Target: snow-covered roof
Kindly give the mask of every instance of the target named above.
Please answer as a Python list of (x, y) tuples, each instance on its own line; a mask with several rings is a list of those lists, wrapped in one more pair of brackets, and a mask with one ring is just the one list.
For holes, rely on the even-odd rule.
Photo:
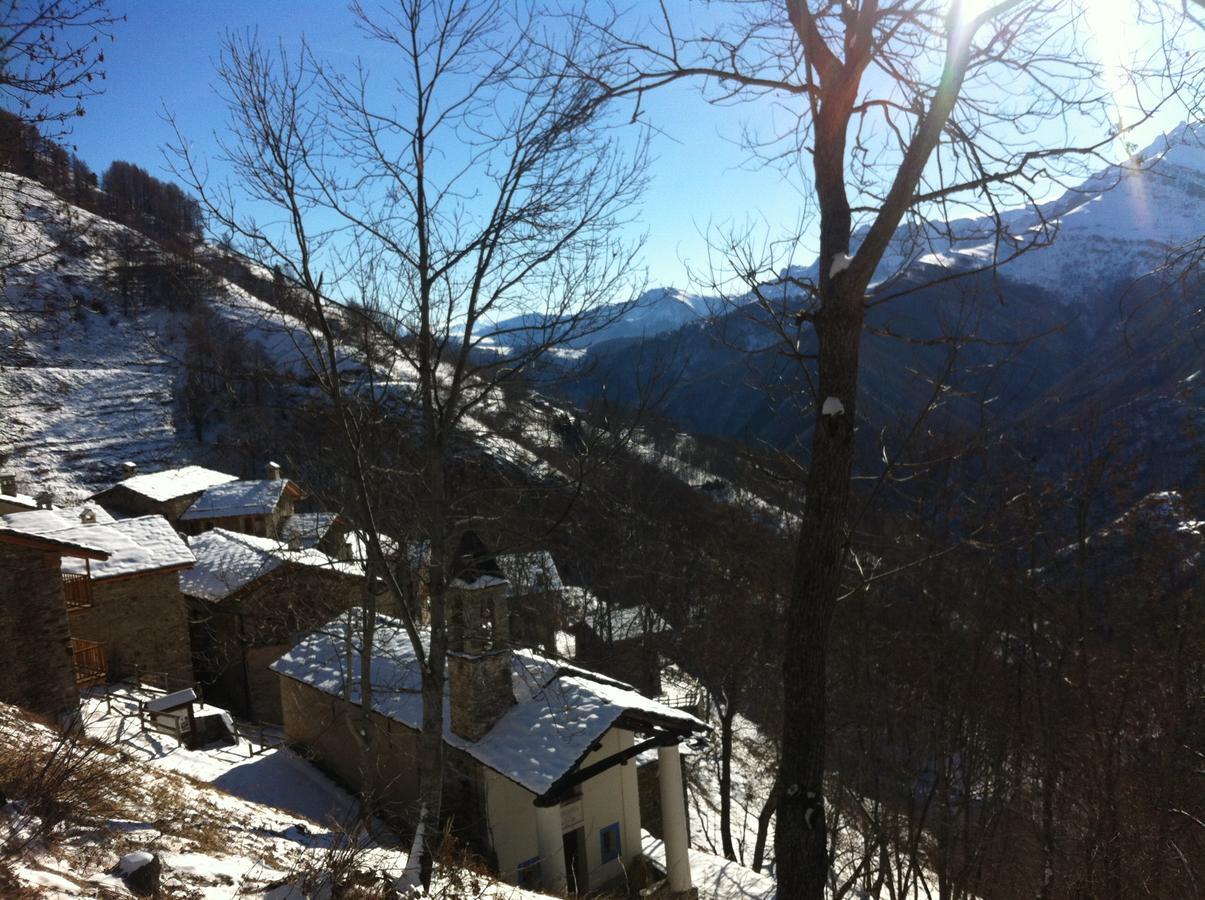
[(337, 513), (321, 512), (311, 512), (309, 513), (297, 513), (284, 520), (280, 526), (279, 537), (287, 544), (301, 548), (313, 548), (323, 539), (339, 517)]
[(128, 519), (103, 521), (98, 515), (96, 523), (83, 524), (77, 519), (61, 533), (73, 540), (95, 544), (110, 553), (108, 560), (91, 564), (89, 569), (78, 559), (64, 560), (62, 566), (64, 572), (84, 573), (89, 570), (93, 581), (141, 574), (167, 569), (172, 570), (190, 566), (195, 562), (193, 554), (168, 521), (160, 515), (149, 515)]
[[(445, 686), (445, 742), (464, 751), (486, 766), (540, 797), (560, 779), (574, 770), (598, 739), (624, 715), (679, 731), (704, 730), (704, 723), (686, 713), (645, 697), (629, 685), (580, 668), (550, 660), (526, 649), (512, 651), (511, 685), (515, 703), (479, 741), (469, 741), (450, 731), (449, 696)], [(360, 687), (361, 610), (353, 609), (306, 637), (271, 666), (278, 673), (332, 695), (343, 696), (348, 672), (351, 678), (350, 702), (359, 703)], [(422, 728), (421, 674), (411, 642), (398, 620), (378, 614), (372, 656), (374, 710), (413, 729)]]
[[(94, 580), (128, 576), (163, 569), (173, 569), (192, 565), (194, 556), (166, 519), (157, 514), (117, 521), (102, 508), (93, 504), (83, 506), (16, 513), (6, 517), (17, 527), (34, 530), (40, 535), (74, 545), (99, 549), (107, 555), (107, 559), (87, 565), (79, 558), (63, 559), (62, 571), (68, 573), (90, 573)], [(80, 517), (87, 511), (92, 521), (85, 521)]]
[(359, 565), (339, 561), (315, 548), (291, 550), (286, 542), (214, 528), (190, 539), (189, 545), (197, 560), (195, 567), (180, 575), (181, 590), (188, 595), (215, 601), (224, 599), (253, 581), (286, 564), (321, 568), (353, 576), (361, 576), (364, 572)]
[(21, 507), (28, 509), (37, 509), (38, 505), (36, 498), (31, 496), (19, 493), (0, 493), (0, 502)]
[(65, 533), (67, 526), (59, 510), (33, 510), (0, 515), (0, 541), (30, 545), (68, 556), (77, 556), (94, 560), (106, 560), (110, 553), (93, 540), (91, 534), (85, 536), (86, 540), (78, 539), (74, 535)]
[(549, 551), (535, 551), (524, 553), (500, 554), (496, 559), (498, 565), (510, 583), (510, 595), (515, 596), (532, 593), (560, 591), (564, 588), (555, 563)]
[(116, 487), (122, 487), (158, 502), (164, 502), (180, 497), (204, 491), (214, 486), (235, 481), (238, 477), (195, 465), (190, 465), (158, 472), (133, 476), (118, 483)]
[(197, 499), (180, 517), (182, 521), (271, 514), (276, 508), (286, 487), (290, 482), (286, 479), (261, 479), (257, 480), (234, 480), (208, 488)]

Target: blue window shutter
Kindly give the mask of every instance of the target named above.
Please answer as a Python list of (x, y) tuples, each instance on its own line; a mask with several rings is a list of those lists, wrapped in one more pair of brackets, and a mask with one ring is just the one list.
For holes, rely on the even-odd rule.
[(614, 823), (600, 829), (600, 840), (601, 858), (603, 863), (609, 862), (620, 857), (621, 853), (620, 823)]

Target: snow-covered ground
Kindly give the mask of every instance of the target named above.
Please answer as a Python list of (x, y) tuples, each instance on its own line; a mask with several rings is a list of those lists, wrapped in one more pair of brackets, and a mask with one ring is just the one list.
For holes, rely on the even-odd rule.
[[(271, 728), (263, 732), (261, 744), (259, 733), (229, 746), (216, 745), (191, 751), (166, 734), (143, 730), (138, 713), (138, 704), (160, 695), (152, 691), (123, 686), (99, 687), (84, 695), (81, 711), (88, 735), (120, 748), (132, 758), (208, 783), (243, 799), (289, 811), (330, 827), (342, 827), (355, 822), (359, 808), (356, 800), (305, 760), (281, 745), (281, 734)], [(197, 710), (198, 715), (210, 710)]]
[[(232, 746), (188, 751), (166, 736), (142, 732), (131, 712), (149, 692), (115, 687), (85, 697), (86, 738), (116, 748), (116, 755), (99, 757), (105, 768), (104, 799), (89, 806), (79, 799), (67, 820), (45, 837), (36, 834), (42, 821), (30, 812), (29, 799), (12, 793), (0, 807), (0, 896), (17, 889), (22, 897), (83, 898), (134, 896), (121, 878), (119, 863), (130, 854), (153, 853), (161, 859), (163, 895), (201, 900), (254, 897), (266, 900), (329, 899), (329, 872), (350, 865), (364, 896), (386, 895), (405, 884), (407, 855), (381, 828), (372, 838), (338, 824), (356, 809), (353, 799), (298, 756), (285, 749), (266, 749), (245, 739)], [(466, 870), (438, 867), (431, 897), (485, 900), (538, 900), (542, 895), (516, 888)], [(0, 751), (11, 756), (30, 748), (39, 755), (52, 752), (58, 737), (46, 728), (26, 719), (16, 709), (0, 704)]]
[[(777, 890), (773, 879), (722, 857), (692, 847), (690, 858), (693, 885), (698, 889), (699, 900), (776, 900)], [(664, 869), (665, 863), (665, 852), (663, 842), (642, 830), (642, 852)]]

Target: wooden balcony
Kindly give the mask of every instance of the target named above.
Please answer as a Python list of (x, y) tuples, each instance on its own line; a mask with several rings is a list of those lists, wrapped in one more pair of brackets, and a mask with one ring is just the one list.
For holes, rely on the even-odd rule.
[(75, 662), (77, 686), (81, 688), (90, 686), (107, 680), (106, 664), (103, 645), (97, 642), (74, 638), (70, 638)]
[(89, 574), (63, 573), (62, 577), (65, 601), (68, 611), (88, 608), (93, 605), (93, 597), (92, 584)]

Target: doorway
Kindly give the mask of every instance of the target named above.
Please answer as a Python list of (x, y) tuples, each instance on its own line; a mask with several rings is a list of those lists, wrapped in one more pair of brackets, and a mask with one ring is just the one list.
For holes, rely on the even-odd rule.
[(588, 889), (587, 876), (587, 866), (585, 842), (585, 832), (581, 826), (563, 834), (563, 848), (568, 886), (571, 893), (580, 893)]

